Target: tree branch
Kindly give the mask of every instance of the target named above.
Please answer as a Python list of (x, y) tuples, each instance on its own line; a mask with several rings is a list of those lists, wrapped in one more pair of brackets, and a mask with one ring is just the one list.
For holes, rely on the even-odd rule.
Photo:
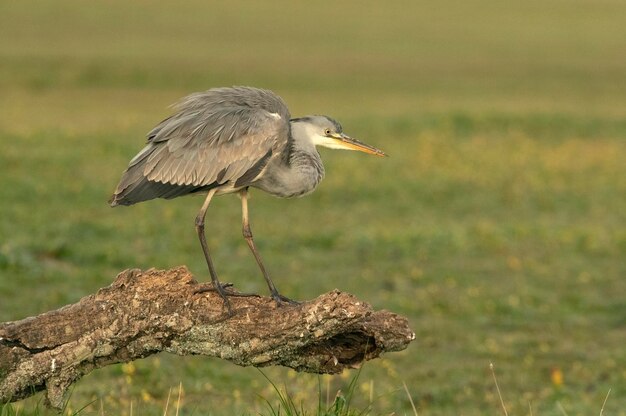
[(215, 292), (195, 293), (206, 284), (198, 284), (185, 266), (169, 270), (127, 270), (119, 274), (113, 284), (70, 305), (36, 316), (13, 322), (0, 323), (0, 404), (22, 399), (45, 389), (47, 404), (58, 409), (62, 407), (68, 387), (90, 371), (111, 364), (130, 361), (164, 351), (180, 355), (200, 354), (222, 358), (243, 366), (283, 365), (301, 371), (317, 373), (336, 373), (377, 357), (383, 352), (403, 350), (415, 337), (405, 318), (387, 311), (376, 311), (350, 294), (334, 291), (297, 306), (278, 306), (268, 297), (230, 297), (235, 315), (228, 317), (220, 297)]

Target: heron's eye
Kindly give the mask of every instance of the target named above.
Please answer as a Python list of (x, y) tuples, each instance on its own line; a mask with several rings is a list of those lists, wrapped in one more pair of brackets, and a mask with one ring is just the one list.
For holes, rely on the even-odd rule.
[(324, 134), (327, 136), (330, 136), (331, 132), (331, 130), (327, 128), (324, 130)]

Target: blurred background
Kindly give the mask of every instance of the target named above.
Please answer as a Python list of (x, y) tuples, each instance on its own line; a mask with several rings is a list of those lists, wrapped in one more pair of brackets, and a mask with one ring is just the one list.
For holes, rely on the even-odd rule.
[[(253, 190), (250, 210), (256, 241), (280, 291), (295, 299), (310, 299), (337, 287), (375, 305), (408, 316), (417, 338), (407, 350), (367, 363), (358, 376), (353, 406), (379, 414), (412, 414), (404, 382), (421, 414), (496, 414), (502, 411), (488, 364), (493, 361), (508, 410), (513, 414), (596, 414), (610, 389), (605, 414), (626, 416), (626, 3), (618, 0), (497, 2), (493, 1), (206, 2), (57, 1), (5, 1), (0, 3), (0, 321), (16, 320), (73, 302), (107, 284), (123, 269), (187, 265), (199, 280), (209, 280), (192, 223), (203, 200), (191, 197), (112, 209), (106, 204), (130, 158), (143, 147), (146, 132), (171, 112), (168, 106), (184, 95), (217, 86), (250, 85), (272, 89), (286, 100), (293, 116), (325, 113), (341, 121), (347, 133), (386, 151), (390, 158), (321, 150), (328, 175), (314, 194), (302, 199), (280, 200)], [(68, 406), (70, 413), (87, 405), (82, 414), (163, 414), (169, 392), (182, 387), (182, 414), (257, 414), (278, 401), (272, 387), (258, 371), (207, 358), (162, 355), (124, 365), (111, 366), (86, 376), (75, 387)], [(221, 280), (235, 282), (242, 291), (267, 291), (240, 232), (240, 203), (235, 196), (216, 199), (207, 216), (208, 238)], [(324, 403), (356, 376), (356, 372), (320, 377), (272, 367), (264, 372), (312, 412), (317, 407), (319, 382)], [(13, 406), (23, 415), (37, 407), (37, 397)]]

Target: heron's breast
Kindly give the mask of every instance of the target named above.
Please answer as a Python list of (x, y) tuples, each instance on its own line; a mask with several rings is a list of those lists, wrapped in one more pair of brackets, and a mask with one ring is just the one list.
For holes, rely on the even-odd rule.
[(324, 168), (319, 159), (310, 158), (310, 160), (292, 160), (291, 166), (283, 165), (268, 165), (262, 174), (253, 185), (277, 197), (286, 198), (297, 197), (306, 195), (314, 191), (323, 178), (324, 174)]

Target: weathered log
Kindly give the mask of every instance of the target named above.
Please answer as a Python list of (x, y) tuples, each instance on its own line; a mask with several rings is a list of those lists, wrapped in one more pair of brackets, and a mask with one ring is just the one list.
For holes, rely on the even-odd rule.
[(90, 371), (111, 364), (130, 361), (164, 351), (180, 355), (200, 354), (222, 358), (243, 366), (283, 365), (301, 371), (317, 373), (336, 373), (377, 357), (383, 352), (403, 350), (414, 337), (405, 318), (387, 311), (373, 311), (371, 306), (346, 293), (334, 291), (297, 306), (279, 306), (268, 297), (231, 297), (234, 315), (228, 316), (222, 300), (215, 292), (195, 293), (206, 284), (198, 284), (185, 266), (169, 270), (127, 270), (119, 274), (113, 284), (62, 308), (18, 321), (0, 323), (0, 403), (23, 399), (39, 391), (46, 390), (46, 403), (56, 409), (62, 407), (68, 387)]

